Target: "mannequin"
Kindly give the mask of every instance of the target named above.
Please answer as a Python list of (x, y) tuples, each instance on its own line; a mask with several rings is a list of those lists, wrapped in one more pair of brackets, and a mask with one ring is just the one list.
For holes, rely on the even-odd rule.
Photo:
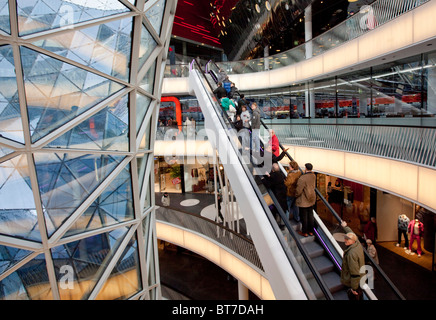
[(417, 219), (411, 220), (408, 226), (408, 231), (410, 234), (410, 241), (409, 250), (405, 252), (413, 255), (412, 250), (412, 246), (415, 239), (417, 240), (417, 249), (418, 257), (421, 257), (422, 252), (421, 245), (421, 239), (423, 235), (424, 231), (424, 226), (422, 222)]
[(409, 242), (407, 233), (408, 229), (408, 226), (410, 222), (410, 220), (405, 214), (401, 214), (398, 218), (398, 241), (396, 245), (397, 247), (401, 245), (401, 236), (403, 235), (405, 239), (404, 249), (407, 250), (409, 246)]

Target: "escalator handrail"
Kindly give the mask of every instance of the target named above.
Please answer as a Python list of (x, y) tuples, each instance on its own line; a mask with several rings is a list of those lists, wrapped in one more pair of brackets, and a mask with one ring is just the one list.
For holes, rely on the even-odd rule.
[[(287, 228), (294, 240), (301, 254), (318, 284), (324, 295), (328, 299), (333, 299), (331, 292), (327, 289), (328, 287), (319, 273), (315, 266), (313, 262), (310, 258), (306, 248), (302, 244), (295, 231), (290, 224), (284, 212), (278, 203), (278, 202), (271, 190), (267, 188), (268, 193), (273, 201), (275, 206), (279, 212), (279, 213)], [(230, 123), (233, 127), (233, 123), (225, 112), (223, 113)], [(210, 88), (212, 88), (212, 86), (209, 82), (207, 78), (205, 77), (206, 82), (208, 83)], [(261, 200), (263, 207), (264, 206), (264, 202), (265, 201)], [(200, 68), (198, 69), (204, 73), (202, 69)], [(263, 200), (263, 197), (259, 198)]]
[[(272, 223), (274, 219), (268, 207), (263, 199), (263, 197), (255, 182), (253, 178), (249, 173), (246, 165), (241, 163), (241, 166), (249, 181), (256, 196), (264, 211), (267, 218), (272, 226), (282, 248), (294, 270), (297, 267), (290, 257), (285, 243), (283, 237), (278, 237), (279, 232), (277, 224)], [(310, 296), (307, 291), (310, 286), (309, 284), (304, 285), (304, 281), (308, 281), (301, 275), (296, 274), (299, 280), (302, 287), (304, 292), (305, 292), (306, 296)], [(224, 111), (223, 116), (225, 113), (227, 117), (218, 117), (219, 120), (224, 129), (228, 125), (224, 122), (224, 118), (226, 118), (231, 123), (230, 119)], [(200, 66), (198, 66), (197, 71), (201, 72), (204, 78), (210, 87), (210, 85), (207, 79), (204, 75)], [(220, 114), (219, 110), (214, 102), (213, 106), (215, 110), (216, 114)], [(195, 69), (194, 66), (197, 63), (193, 61), (191, 70)], [(234, 148), (234, 147), (229, 138), (230, 145)]]
[[(364, 253), (366, 257), (372, 264), (382, 276), (383, 278), (388, 284), (394, 292), (401, 300), (405, 300), (405, 298), (381, 268), (368, 253), (366, 249), (362, 246)], [(315, 191), (321, 201), (322, 201), (329, 211), (339, 223), (342, 227), (341, 223), (343, 221), (333, 208), (328, 202), (317, 188), (315, 188)], [(295, 161), (286, 150), (284, 155), (291, 161)], [(268, 126), (264, 122), (261, 118), (260, 120), (261, 124), (266, 130), (269, 130)], [(208, 64), (209, 66), (209, 62), (217, 68), (219, 68), (213, 60), (209, 60)], [(279, 141), (279, 148), (284, 151), (285, 149)], [(299, 170), (303, 173), (302, 169), (300, 167)], [(209, 68), (207, 65), (206, 70)], [(248, 105), (247, 107), (251, 109)]]

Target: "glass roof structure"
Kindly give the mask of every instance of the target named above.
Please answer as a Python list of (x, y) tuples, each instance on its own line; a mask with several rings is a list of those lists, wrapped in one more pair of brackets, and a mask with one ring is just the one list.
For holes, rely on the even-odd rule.
[(18, 0), (14, 1), (0, 0), (0, 300), (81, 299), (160, 299), (160, 290), (154, 221), (152, 177), (150, 168), (153, 164), (153, 136), (157, 122), (155, 109), (159, 107), (164, 61), (168, 48), (175, 5), (175, 0)]

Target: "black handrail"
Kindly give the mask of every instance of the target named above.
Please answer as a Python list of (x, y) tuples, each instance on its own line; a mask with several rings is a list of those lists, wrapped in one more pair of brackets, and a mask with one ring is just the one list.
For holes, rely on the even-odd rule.
[[(323, 280), (309, 256), (307, 251), (304, 247), (287, 219), (284, 219), (286, 216), (272, 192), (267, 187), (267, 190), (273, 201), (275, 206), (279, 212), (280, 216), (285, 222), (286, 227), (295, 241), (299, 250), (313, 275), (315, 279), (326, 298), (330, 300), (333, 299), (331, 293), (328, 289), (328, 287)], [(246, 166), (242, 165), (247, 174), (248, 178), (252, 182), (252, 186), (256, 193), (261, 203), (268, 218), (274, 227), (278, 227), (277, 224), (263, 198), (256, 184), (251, 175), (247, 173)], [(222, 112), (223, 120), (225, 117), (233, 128), (233, 123), (228, 116), (226, 112)], [(285, 252), (287, 252), (287, 246), (283, 243), (284, 239), (280, 235), (279, 239), (283, 247)], [(203, 71), (200, 67), (199, 69), (203, 74), (204, 78), (213, 92), (212, 87)]]
[[(362, 246), (364, 253), (366, 257), (372, 264), (382, 276), (383, 278), (388, 284), (394, 292), (401, 300), (405, 300), (405, 298), (398, 289), (389, 278), (386, 274), (368, 253), (366, 249)], [(343, 221), (333, 208), (323, 196), (319, 190), (315, 187), (315, 191), (317, 195), (327, 208), (330, 213), (332, 214), (342, 227), (342, 221)], [(290, 161), (294, 160), (290, 155), (279, 141), (279, 146), (281, 150), (283, 150), (286, 156)], [(268, 126), (264, 122), (262, 119), (260, 121), (262, 126), (267, 130), (269, 130)], [(218, 67), (213, 60), (209, 60), (208, 64), (210, 63), (217, 68)], [(281, 214), (283, 220), (287, 223), (287, 219), (284, 220), (282, 214), (283, 210)], [(298, 169), (302, 172), (301, 168)], [(206, 66), (206, 71), (208, 68)], [(249, 105), (248, 108), (251, 109)]]

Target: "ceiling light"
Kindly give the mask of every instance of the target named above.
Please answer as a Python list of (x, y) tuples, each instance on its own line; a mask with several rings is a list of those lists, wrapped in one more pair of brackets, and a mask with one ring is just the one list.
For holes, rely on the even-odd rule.
[(348, 2), (356, 2), (358, 0), (348, 0)]
[(255, 8), (258, 13), (260, 13), (260, 8), (258, 4), (255, 4)]
[(269, 11), (271, 10), (271, 6), (268, 0), (265, 2), (266, 9)]

